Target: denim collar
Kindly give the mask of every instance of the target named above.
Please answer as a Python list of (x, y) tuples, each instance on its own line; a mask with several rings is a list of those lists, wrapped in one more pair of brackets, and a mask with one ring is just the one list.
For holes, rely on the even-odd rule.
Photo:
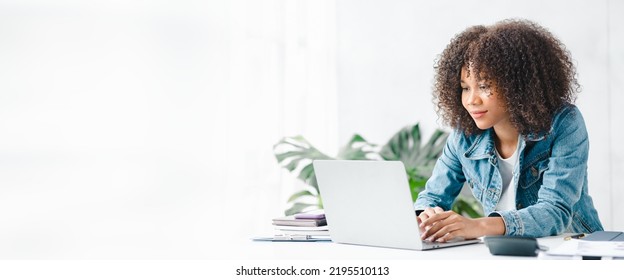
[(493, 130), (494, 129), (490, 128), (477, 135), (473, 143), (464, 154), (465, 157), (469, 159), (475, 160), (495, 157), (494, 148), (495, 150), (495, 144), (493, 134)]
[[(489, 158), (492, 163), (496, 163), (496, 158), (494, 137), (494, 132), (493, 128), (490, 128), (477, 135), (473, 143), (464, 154), (467, 159), (476, 160)], [(526, 141), (530, 141), (534, 142), (543, 140), (549, 133), (532, 133), (525, 136), (520, 137), (518, 145), (520, 145), (522, 151), (526, 143)]]
[(526, 141), (534, 141), (532, 142), (540, 141), (546, 138), (547, 135), (551, 133), (552, 129), (548, 132), (532, 133), (531, 133), (523, 137), (525, 140)]

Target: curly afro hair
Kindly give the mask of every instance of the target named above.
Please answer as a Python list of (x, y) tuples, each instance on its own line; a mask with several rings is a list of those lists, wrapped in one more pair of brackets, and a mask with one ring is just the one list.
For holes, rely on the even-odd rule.
[(460, 80), (462, 68), (470, 65), (471, 73), (478, 80), (484, 80), (493, 85), (497, 95), (504, 103), (510, 115), (510, 120), (521, 135), (546, 133), (550, 131), (554, 115), (564, 104), (573, 103), (580, 88), (576, 78), (575, 67), (565, 46), (546, 29), (530, 21), (524, 20), (505, 20), (490, 26), (473, 26), (456, 35), (438, 58), (435, 65), (434, 101), (437, 105), (437, 112), (449, 126), (463, 131), (467, 135), (478, 134), (482, 132), (462, 105)]

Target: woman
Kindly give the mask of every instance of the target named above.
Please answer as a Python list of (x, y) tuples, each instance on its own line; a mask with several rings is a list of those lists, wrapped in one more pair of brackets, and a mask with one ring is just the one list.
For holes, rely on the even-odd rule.
[[(589, 143), (583, 117), (573, 102), (579, 86), (575, 78), (575, 68), (565, 47), (547, 30), (532, 22), (524, 20), (506, 20), (490, 26), (474, 26), (457, 35), (446, 48), (437, 62), (434, 93), (439, 114), (453, 130), (425, 188), (419, 195), (415, 203), (424, 239), (443, 242), (459, 238), (471, 239), (486, 235), (517, 235), (535, 237), (555, 235), (565, 232), (593, 232), (603, 229), (596, 210), (588, 193), (587, 166)], [(474, 196), (482, 205), (487, 217), (471, 219), (449, 210), (465, 182), (469, 185)]]

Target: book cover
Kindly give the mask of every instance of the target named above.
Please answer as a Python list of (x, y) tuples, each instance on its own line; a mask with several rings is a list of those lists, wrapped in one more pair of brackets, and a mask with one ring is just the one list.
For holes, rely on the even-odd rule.
[(305, 226), (286, 226), (276, 225), (275, 224), (274, 229), (278, 230), (295, 231), (328, 231), (329, 229), (327, 225), (323, 226), (311, 226), (313, 227)]
[(273, 225), (294, 226), (322, 226), (327, 225), (326, 219), (298, 219), (293, 216), (287, 216), (283, 217), (275, 218), (273, 220)]
[(294, 217), (297, 219), (323, 219), (325, 218), (325, 214), (323, 209), (318, 209), (320, 210), (316, 210), (305, 212), (295, 214)]

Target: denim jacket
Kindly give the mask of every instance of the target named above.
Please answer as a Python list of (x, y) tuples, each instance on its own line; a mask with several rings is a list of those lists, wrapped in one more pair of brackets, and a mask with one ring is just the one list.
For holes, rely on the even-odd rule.
[(417, 210), (438, 206), (448, 211), (466, 182), (474, 196), (482, 205), (487, 216), (500, 216), (504, 221), (506, 230), (505, 235), (515, 235), (538, 237), (560, 234), (566, 232), (589, 233), (603, 229), (596, 210), (588, 192), (587, 165), (589, 145), (587, 133), (583, 117), (575, 105), (566, 105), (555, 115), (551, 130), (543, 135), (535, 135), (521, 136), (519, 142), (519, 163), (513, 172), (516, 191), (516, 210), (504, 211), (494, 211), (503, 189), (495, 151), (494, 132), (492, 128), (468, 137), (461, 130), (452, 132), (425, 188), (419, 195), (414, 205)]

